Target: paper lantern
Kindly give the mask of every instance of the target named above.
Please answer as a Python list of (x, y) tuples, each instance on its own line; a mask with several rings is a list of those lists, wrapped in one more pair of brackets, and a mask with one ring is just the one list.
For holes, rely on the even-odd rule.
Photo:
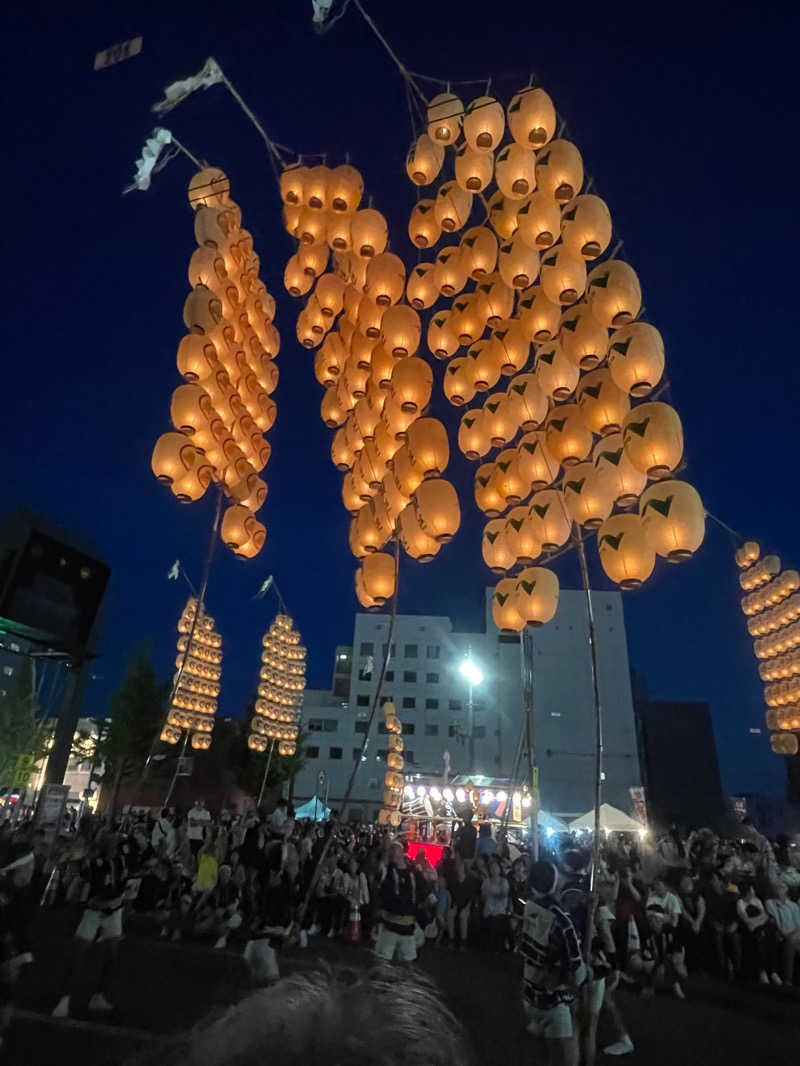
[(383, 252), (374, 256), (368, 264), (366, 277), (367, 283), (365, 293), (379, 306), (385, 308), (397, 303), (402, 297), (405, 289), (406, 276), (403, 261), (393, 253)]
[(496, 236), (485, 225), (466, 230), (462, 237), (460, 244), (461, 254), (461, 264), (472, 279), (479, 281), (494, 271), (497, 263), (498, 251), (498, 244)]
[(474, 492), (476, 504), (480, 510), (490, 518), (494, 518), (506, 511), (506, 501), (499, 493), (492, 478), (495, 468), (495, 463), (485, 463), (480, 466), (476, 472), (474, 479)]
[(440, 146), (451, 144), (458, 138), (464, 112), (464, 108), (460, 99), (452, 93), (446, 92), (436, 96), (428, 103), (427, 112), (428, 135), (434, 143)]
[(209, 376), (218, 365), (217, 351), (211, 337), (202, 336), (198, 334), (191, 333), (184, 336), (179, 343), (176, 360), (178, 370), (185, 379), (190, 382), (200, 382)]
[(780, 558), (774, 555), (768, 555), (742, 572), (739, 577), (741, 589), (749, 592), (766, 584), (780, 572)]
[(452, 232), (461, 228), (466, 224), (472, 209), (473, 194), (460, 188), (455, 181), (443, 183), (439, 188), (435, 202), (434, 215), (442, 230)]
[(326, 240), (330, 248), (336, 253), (349, 252), (352, 247), (352, 239), (350, 227), (350, 215), (332, 213), (326, 217)]
[(344, 404), (339, 394), (339, 389), (335, 387), (326, 390), (321, 401), (320, 412), (324, 424), (330, 429), (334, 429), (344, 424), (349, 410)]
[(646, 322), (634, 322), (616, 331), (611, 335), (608, 353), (608, 364), (612, 377), (619, 388), (636, 397), (646, 396), (658, 384), (663, 374), (665, 362), (663, 338), (656, 328)]
[(181, 730), (170, 725), (166, 725), (162, 730), (160, 736), (160, 740), (172, 744), (176, 744), (181, 738)]
[(558, 139), (552, 141), (541, 151), (537, 154), (536, 171), (536, 180), (538, 189), (551, 195), (560, 203), (566, 203), (578, 194), (583, 184), (584, 172), (581, 154), (574, 144), (566, 140)]
[(508, 127), (512, 137), (520, 145), (539, 148), (546, 144), (554, 135), (557, 125), (557, 118), (552, 100), (544, 90), (539, 88), (527, 88), (514, 95), (507, 108), (507, 117)]
[(191, 257), (187, 274), (190, 286), (194, 287), (201, 284), (215, 290), (227, 280), (225, 258), (218, 249), (206, 246), (196, 248)]
[(355, 456), (352, 450), (348, 445), (345, 434), (344, 429), (340, 427), (334, 435), (331, 445), (331, 458), (336, 468), (343, 472), (351, 469), (355, 460)]
[(541, 285), (545, 294), (551, 302), (566, 305), (574, 304), (581, 296), (586, 288), (587, 280), (585, 264), (583, 259), (562, 245), (557, 245), (546, 253), (541, 259)]
[(423, 133), (411, 146), (406, 156), (406, 169), (409, 177), (413, 183), (419, 186), (424, 186), (432, 183), (438, 175), (441, 169), (445, 154), (443, 145), (434, 141), (427, 133)]
[(470, 346), (481, 336), (485, 329), (486, 321), (482, 314), (483, 308), (476, 293), (470, 293), (459, 296), (454, 300), (448, 322), (450, 328), (457, 336), (460, 344)]
[(412, 355), (417, 351), (421, 337), (421, 323), (417, 311), (405, 304), (399, 304), (386, 310), (381, 321), (381, 339), (385, 348), (391, 351), (392, 355), (405, 361), (405, 357)]
[(552, 409), (545, 424), (545, 440), (548, 448), (555, 459), (564, 466), (571, 466), (587, 458), (593, 447), (593, 436), (581, 414), (577, 404), (565, 404)]
[(558, 205), (550, 194), (536, 191), (518, 208), (517, 219), (517, 236), (530, 248), (540, 252), (550, 248), (558, 238), (561, 217)]
[(325, 368), (329, 375), (336, 379), (342, 372), (347, 360), (348, 354), (345, 349), (339, 334), (334, 332), (327, 335), (316, 358), (325, 363)]
[(554, 482), (558, 476), (560, 469), (560, 465), (550, 452), (547, 446), (544, 432), (528, 432), (521, 438), (517, 445), (517, 458), (516, 463), (518, 474), (523, 481), (531, 490), (536, 491), (546, 488)]
[(438, 543), (448, 543), (460, 527), (460, 508), (456, 491), (450, 482), (440, 478), (430, 478), (421, 483), (414, 494), (412, 501), (417, 520), (424, 532)]
[(404, 411), (400, 403), (388, 397), (381, 415), (381, 419), (394, 434), (397, 440), (405, 441), (408, 428), (418, 416), (416, 413)]
[(489, 521), (484, 528), (482, 539), (482, 554), (484, 561), (493, 573), (505, 573), (515, 565), (515, 558), (510, 551), (505, 538), (506, 520), (502, 518)]
[(396, 480), (392, 470), (383, 477), (381, 491), (389, 518), (395, 528), (400, 514), (410, 502), (410, 496), (403, 493)]
[(535, 172), (536, 156), (528, 147), (513, 143), (500, 150), (495, 165), (495, 176), (498, 187), (504, 197), (510, 200), (521, 200), (533, 193), (536, 183)]
[(562, 488), (566, 505), (572, 520), (578, 524), (590, 529), (598, 528), (610, 516), (614, 503), (612, 479), (607, 476), (603, 470), (599, 470), (592, 462), (581, 462), (571, 467), (565, 474)]
[(450, 403), (456, 406), (460, 406), (470, 401), (475, 394), (475, 390), (467, 358), (459, 357), (451, 360), (445, 369), (443, 388), (444, 393)]
[(363, 441), (363, 445), (357, 457), (358, 469), (359, 476), (366, 482), (371, 492), (376, 492), (380, 487), (381, 481), (386, 471), (386, 464), (377, 449), (374, 439), (370, 438)]
[(598, 550), (602, 567), (609, 578), (625, 590), (638, 588), (652, 573), (655, 563), (655, 552), (648, 542), (638, 515), (614, 515), (607, 519), (600, 528), (597, 535)]
[(747, 541), (735, 552), (735, 559), (737, 566), (741, 569), (746, 569), (759, 559), (761, 554), (760, 546), (757, 542)]
[(517, 216), (520, 206), (519, 201), (505, 199), (498, 189), (490, 198), (488, 204), (488, 219), (490, 224), (502, 241), (510, 240), (516, 232), (518, 227)]
[(549, 406), (547, 397), (541, 389), (535, 374), (531, 373), (517, 373), (510, 379), (506, 392), (513, 404), (519, 427), (526, 432), (539, 427), (546, 418)]
[(377, 605), (381, 606), (395, 594), (395, 560), (392, 555), (384, 553), (374, 553), (366, 557), (362, 562), (363, 584), (366, 594), (373, 599)]
[(223, 515), (221, 526), (221, 536), (224, 543), (229, 547), (235, 550), (250, 541), (256, 519), (252, 512), (247, 508), (241, 505), (235, 505), (228, 508)]
[(610, 243), (612, 235), (612, 225), (610, 213), (605, 201), (592, 194), (583, 194), (576, 197), (563, 208), (561, 219), (561, 232), (563, 244), (570, 250), (588, 260), (594, 260), (605, 251)]
[(293, 205), (285, 204), (282, 210), (282, 217), (285, 228), (289, 234), (299, 240), (298, 227), (301, 215), (304, 209), (302, 205)]
[(395, 484), (402, 495), (409, 500), (422, 482), (423, 478), (423, 473), (417, 466), (412, 463), (410, 454), (407, 445), (404, 445), (396, 452), (392, 460), (392, 472)]
[(554, 341), (536, 348), (535, 376), (540, 388), (545, 395), (557, 400), (564, 400), (569, 398), (576, 388), (580, 375), (578, 368), (567, 358), (559, 341)]
[(532, 524), (532, 531), (537, 540), (541, 542), (543, 551), (553, 551), (566, 543), (572, 533), (572, 520), (566, 507), (562, 491), (555, 489), (545, 489), (535, 493), (531, 500), (529, 511)]
[(324, 213), (305, 206), (300, 212), (296, 228), (296, 234), (303, 244), (314, 245), (327, 241), (327, 234), (328, 218)]
[(617, 328), (633, 321), (640, 313), (642, 298), (640, 285), (637, 275), (625, 261), (615, 259), (604, 262), (593, 269), (588, 277), (586, 286), (587, 300), (595, 316), (604, 326)]
[(303, 180), (304, 199), (306, 204), (313, 209), (322, 210), (328, 206), (329, 196), (329, 187), (330, 171), (326, 165), (318, 165), (309, 169)]
[(413, 501), (401, 512), (397, 520), (397, 530), (401, 544), (408, 555), (422, 563), (431, 562), (442, 546), (438, 541), (423, 530), (417, 519)]
[(609, 480), (609, 489), (617, 505), (624, 507), (632, 507), (646, 486), (648, 477), (632, 464), (623, 447), (623, 436), (621, 432), (606, 437), (596, 444), (593, 453), (593, 460), (596, 466)]
[(516, 235), (513, 239), (500, 245), (498, 257), (498, 271), (504, 283), (513, 289), (527, 289), (536, 279), (539, 273), (539, 255)]
[(502, 631), (520, 632), (524, 628), (525, 620), (516, 608), (516, 579), (508, 578), (500, 581), (495, 588), (492, 603), (493, 620), (498, 629)]
[(510, 376), (522, 371), (530, 358), (530, 343), (517, 319), (508, 319), (495, 325), (494, 340), (500, 358), (501, 375)]
[(608, 368), (600, 368), (583, 376), (578, 387), (578, 405), (585, 424), (592, 432), (601, 436), (606, 436), (620, 431), (624, 420), (630, 410), (628, 393), (620, 389), (614, 382)]
[(209, 334), (213, 332), (222, 318), (222, 304), (219, 298), (212, 289), (205, 285), (197, 285), (190, 292), (186, 299), (183, 311), (183, 319), (187, 329), (191, 332), (199, 334)]
[(385, 308), (375, 303), (369, 295), (365, 293), (361, 298), (359, 305), (357, 325), (358, 330), (368, 338), (376, 339), (380, 337), (382, 320), (385, 313)]
[(388, 230), (386, 221), (383, 215), (376, 210), (369, 208), (356, 211), (352, 216), (350, 224), (351, 243), (354, 251), (360, 258), (372, 258), (385, 250), (388, 239)]
[(502, 105), (494, 98), (487, 96), (481, 96), (472, 101), (467, 107), (463, 119), (463, 127), (464, 137), (470, 148), (484, 152), (491, 152), (500, 144), (505, 128), (505, 115)]
[(449, 462), (449, 446), (446, 428), (437, 418), (419, 418), (408, 427), (406, 446), (411, 464), (425, 479), (441, 477)]
[[(470, 346), (467, 353), (464, 372), (471, 385), (472, 392), (484, 392), (495, 385), (500, 377), (501, 356), (494, 345), (487, 340), (479, 340)], [(449, 370), (456, 361), (450, 363)], [(456, 402), (451, 396), (451, 402)]]
[(441, 294), (451, 298), (463, 289), (467, 278), (467, 271), (461, 259), (461, 249), (457, 246), (449, 246), (441, 250), (437, 256), (434, 268), (434, 281)]
[(458, 433), (458, 442), (459, 448), (468, 459), (477, 460), (487, 453), (490, 448), (490, 440), (485, 430), (484, 417), (484, 412), (479, 409), (466, 412), (461, 420)]
[(679, 562), (691, 557), (701, 545), (705, 534), (705, 512), (700, 496), (692, 486), (685, 482), (672, 480), (658, 482), (648, 488), (640, 498), (639, 513), (646, 538), (657, 554), (670, 562)]
[(532, 566), (521, 571), (517, 578), (513, 598), (516, 609), (526, 623), (538, 627), (551, 621), (558, 609), (560, 588), (558, 578), (550, 569)]
[(342, 311), (345, 285), (344, 280), (333, 274), (325, 274), (319, 280), (315, 290), (315, 294), (321, 312), (325, 317), (333, 319)]
[[(351, 354), (348, 358), (342, 375), (340, 384), (354, 401), (366, 395), (366, 390), (370, 375), (370, 371), (365, 369)], [(350, 410), (354, 406), (354, 402), (348, 406)]]
[(301, 244), (296, 254), (297, 259), (305, 274), (314, 278), (320, 277), (327, 268), (330, 251), (327, 244)]
[(637, 469), (655, 479), (667, 478), (680, 462), (683, 454), (683, 433), (680, 418), (671, 406), (660, 402), (651, 402), (634, 407), (626, 417), (623, 424), (623, 442), (626, 455)]
[(535, 535), (533, 523), (527, 506), (516, 506), (507, 514), (504, 532), (505, 545), (515, 564), (530, 565), (538, 558), (543, 547)]
[(393, 370), (396, 360), (383, 344), (376, 344), (371, 353), (371, 362), (370, 381), (383, 390), (388, 391)]
[(198, 452), (187, 436), (182, 433), (170, 433), (161, 434), (156, 443), (151, 460), (151, 466), (154, 474), (159, 481), (168, 485), (182, 478), (198, 464)]
[(363, 195), (364, 185), (363, 178), (357, 169), (347, 164), (343, 164), (333, 169), (328, 176), (328, 196), (331, 209), (335, 212), (344, 213), (352, 213), (357, 209)]
[[(348, 360), (355, 364), (361, 370), (370, 371), (372, 367), (373, 355), (377, 343), (374, 337), (368, 337), (357, 328), (352, 335), (349, 344), (349, 353)], [(381, 316), (381, 329), (383, 322), (383, 316)]]
[(770, 737), (771, 750), (777, 754), (791, 756), (797, 755), (799, 745), (797, 736), (792, 733), (773, 733)]
[(430, 366), (424, 359), (412, 357), (399, 360), (394, 367), (391, 378), (390, 393), (406, 412), (415, 413), (427, 406), (431, 395), (433, 376)]
[(493, 485), (505, 506), (516, 506), (529, 493), (529, 487), (522, 478), (516, 462), (517, 456), (514, 447), (501, 451), (497, 456), (491, 478)]
[(496, 273), (489, 276), (478, 284), (475, 291), (476, 310), (492, 329), (499, 323), (511, 317), (514, 307), (514, 290), (501, 279), (500, 274)]
[(434, 304), (438, 296), (438, 288), (434, 279), (434, 263), (423, 263), (411, 270), (406, 288), (406, 297), (410, 305), (417, 311), (428, 308)]
[(482, 411), (482, 425), (483, 433), (488, 437), (492, 447), (501, 447), (512, 440), (519, 428), (519, 424), (515, 417), (515, 408), (513, 403), (507, 403), (507, 394), (500, 392), (492, 395), (486, 399)]
[(467, 145), (464, 148), (456, 154), (455, 163), (455, 179), (458, 186), (471, 195), (483, 191), (492, 181), (494, 170), (494, 154), (471, 149)]
[(435, 216), (434, 210), (435, 202), (431, 199), (422, 199), (417, 202), (410, 215), (408, 230), (410, 240), (416, 247), (421, 249), (432, 247), (438, 239), (441, 233), (441, 228)]
[(193, 210), (197, 211), (200, 206), (208, 206), (218, 208), (223, 208), (230, 204), (230, 182), (225, 172), (216, 167), (206, 167), (199, 170), (190, 180), (188, 188), (188, 201)]
[(608, 351), (609, 337), (607, 330), (593, 315), (589, 306), (580, 302), (564, 311), (561, 318), (559, 338), (564, 352), (570, 360), (583, 370), (592, 370), (604, 360)]
[(374, 610), (378, 606), (374, 599), (368, 594), (364, 586), (363, 571), (360, 567), (355, 573), (354, 579), (356, 596), (360, 605), (366, 610)]

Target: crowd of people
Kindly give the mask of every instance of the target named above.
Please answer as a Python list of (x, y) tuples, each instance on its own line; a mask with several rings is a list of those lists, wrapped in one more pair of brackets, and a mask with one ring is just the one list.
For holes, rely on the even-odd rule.
[(39, 905), (76, 905), (81, 911), (54, 1016), (67, 1017), (88, 950), (95, 944), (103, 955), (89, 1009), (110, 1012), (115, 1002), (118, 950), (125, 926), (143, 936), (205, 943), (212, 949), (242, 950), (258, 983), (278, 978), (278, 953), (287, 942), (305, 948), (313, 937), (367, 945), (380, 960), (411, 964), (422, 950), (508, 952), (521, 956), (529, 1033), (546, 1041), (553, 1061), (592, 1063), (598, 1017), (604, 1008), (617, 1037), (603, 1051), (623, 1056), (634, 1048), (615, 996), (622, 983), (646, 998), (663, 989), (682, 1000), (690, 973), (704, 970), (725, 980), (754, 981), (775, 989), (795, 983), (800, 945), (800, 849), (785, 837), (771, 843), (745, 823), (734, 840), (703, 829), (686, 837), (674, 829), (656, 842), (616, 833), (603, 840), (596, 877), (597, 895), (590, 894), (591, 849), (571, 835), (541, 839), (538, 858), (487, 823), (476, 826), (468, 812), (432, 867), (424, 846), (409, 847), (408, 836), (420, 836), (373, 825), (299, 821), (283, 799), (271, 814), (211, 814), (201, 799), (188, 812), (128, 815), (112, 823), (88, 814), (50, 846), (39, 829), (0, 830), (0, 918), (2, 925), (4, 1006), (12, 1002), (14, 981), (21, 967), (32, 962), (30, 931)]

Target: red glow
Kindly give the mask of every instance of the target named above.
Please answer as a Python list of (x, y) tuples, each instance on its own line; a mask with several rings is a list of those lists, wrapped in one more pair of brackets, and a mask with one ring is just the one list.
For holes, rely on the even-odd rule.
[(415, 860), (421, 852), (427, 859), (432, 868), (441, 860), (444, 848), (444, 845), (433, 843), (426, 843), (417, 841), (408, 844), (407, 854), (410, 859)]

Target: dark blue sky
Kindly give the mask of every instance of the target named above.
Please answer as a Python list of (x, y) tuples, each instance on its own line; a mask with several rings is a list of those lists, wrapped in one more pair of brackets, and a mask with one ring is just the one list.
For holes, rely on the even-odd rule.
[[(415, 196), (402, 167), (411, 132), (401, 79), (355, 9), (324, 37), (313, 34), (310, 1), (121, 5), (90, 1), (80, 5), (14, 3), (2, 15), (3, 142), (6, 157), (3, 454), (4, 504), (24, 503), (90, 539), (113, 568), (98, 670), (87, 708), (99, 714), (120, 677), (126, 649), (141, 636), (152, 636), (160, 669), (168, 670), (185, 589), (164, 579), (176, 555), (198, 575), (211, 518), (211, 499), (182, 509), (152, 478), (149, 462), (153, 441), (167, 426), (193, 227), (184, 189), (193, 170), (184, 159), (173, 162), (144, 194), (119, 195), (155, 119), (148, 111), (166, 83), (194, 72), (213, 53), (277, 141), (340, 161), (348, 150), (404, 252), (407, 215)], [(798, 246), (796, 56), (798, 17), (744, 5), (576, 5), (557, 16), (534, 4), (513, 18), (514, 5), (379, 3), (366, 4), (411, 70), (451, 79), (488, 77), (505, 100), (535, 72), (566, 119), (643, 284), (647, 316), (664, 334), (672, 399), (684, 422), (689, 479), (713, 513), (797, 563), (796, 426), (798, 308), (793, 257)], [(310, 649), (310, 684), (327, 685), (334, 644), (349, 641), (355, 604), (339, 476), (328, 459), (330, 436), (318, 417), (320, 394), (309, 355), (293, 340), (297, 305), (282, 293), (281, 276), (293, 244), (281, 226), (278, 195), (262, 143), (224, 88), (196, 95), (163, 120), (195, 153), (226, 169), (261, 258), (263, 279), (278, 299), (281, 377), (266, 507), (267, 545), (255, 562), (242, 564), (220, 549), (208, 600), (226, 644), (222, 713), (238, 714), (255, 674), (260, 638), (273, 609), (250, 599), (267, 573), (274, 572)], [(729, 537), (712, 524), (698, 558), (678, 568), (660, 565), (644, 589), (625, 598), (631, 662), (659, 697), (711, 701), (726, 788), (779, 790), (783, 764), (749, 728), (763, 723), (759, 681), (739, 607)], [(478, 513), (469, 504), (461, 534), (430, 566), (403, 563), (400, 610), (451, 614), (461, 627), (478, 627), (486, 571), (480, 558)], [(94, 51), (143, 33), (142, 55), (96, 74), (92, 69)], [(471, 469), (456, 452), (450, 474), (467, 487)], [(563, 585), (577, 585), (577, 565), (569, 558), (558, 566)], [(607, 587), (592, 547), (590, 565), (599, 587)]]

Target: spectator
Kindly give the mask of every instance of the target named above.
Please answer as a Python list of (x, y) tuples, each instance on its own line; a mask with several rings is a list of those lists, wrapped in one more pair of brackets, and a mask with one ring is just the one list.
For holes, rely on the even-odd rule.
[(488, 821), (481, 824), (475, 849), (475, 853), (476, 857), (488, 858), (498, 853), (498, 848), (496, 843), (492, 836), (491, 824)]
[(760, 983), (769, 984), (770, 974), (774, 975), (776, 984), (780, 982), (772, 961), (769, 924), (769, 917), (762, 902), (756, 894), (755, 885), (752, 881), (743, 885), (739, 899), (736, 905), (740, 926), (743, 933), (743, 950), (754, 962)]
[(454, 852), (469, 866), (475, 858), (476, 848), (477, 831), (472, 823), (472, 813), (470, 809), (465, 813), (463, 824), (457, 831), (454, 838)]
[(192, 855), (196, 856), (203, 844), (205, 837), (205, 832), (211, 821), (210, 812), (206, 809), (204, 799), (196, 799), (188, 815), (188, 830), (187, 834)]
[(379, 889), (382, 925), (375, 947), (376, 955), (390, 962), (396, 953), (402, 962), (413, 962), (417, 956), (414, 932), (416, 908), (416, 882), (407, 864), (403, 846), (395, 841), (390, 845), (388, 865)]
[(170, 859), (175, 849), (175, 830), (170, 819), (168, 808), (163, 808), (159, 817), (154, 823), (150, 837), (151, 846), (158, 854)]
[(741, 964), (741, 943), (738, 926), (737, 905), (737, 895), (730, 891), (719, 872), (714, 872), (709, 879), (704, 895), (708, 923), (719, 976), (731, 979), (739, 972)]
[(488, 864), (488, 876), (482, 881), (481, 890), (483, 901), (482, 915), (486, 929), (486, 939), (489, 950), (496, 951), (502, 950), (506, 939), (509, 886), (507, 878), (502, 875), (499, 859), (492, 857)]
[(773, 898), (767, 901), (766, 908), (767, 912), (774, 922), (777, 930), (778, 946), (782, 962), (782, 980), (784, 985), (789, 986), (793, 984), (795, 956), (800, 946), (800, 904), (788, 899), (788, 888), (785, 881), (779, 880), (773, 886)]

